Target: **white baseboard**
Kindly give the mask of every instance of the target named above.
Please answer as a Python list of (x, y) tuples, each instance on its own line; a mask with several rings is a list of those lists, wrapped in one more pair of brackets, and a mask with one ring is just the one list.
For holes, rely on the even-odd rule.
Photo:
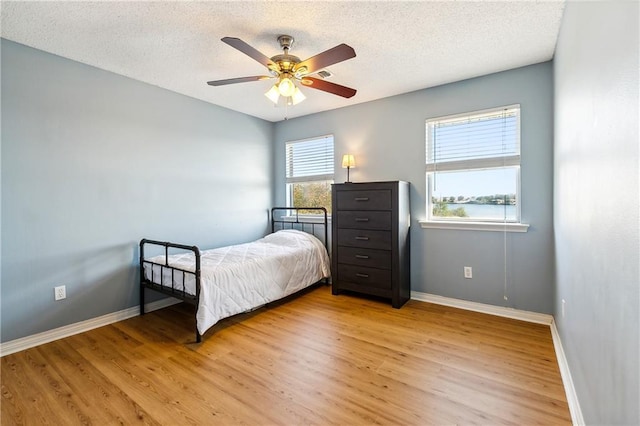
[(421, 292), (411, 291), (411, 299), (442, 305), (483, 313), (540, 324), (549, 325), (553, 322), (553, 316), (548, 314), (544, 314), (533, 312), (498, 306), (440, 296)]
[(573, 425), (580, 426), (585, 425), (579, 402), (572, 379), (568, 363), (564, 353), (559, 334), (552, 315), (544, 314), (497, 306), (451, 298), (426, 293), (411, 291), (411, 299), (437, 304), (514, 319), (546, 325), (549, 325), (553, 341), (554, 348), (562, 379), (572, 420)]
[[(87, 320), (54, 329), (10, 341), (0, 344), (0, 357), (7, 355), (53, 341), (84, 332), (130, 318), (139, 315), (140, 311), (139, 305), (123, 310)], [(180, 300), (170, 297), (146, 304), (145, 305), (145, 312), (149, 312), (170, 306), (180, 302)]]
[(581, 426), (586, 424), (585, 423), (583, 416), (568, 364), (556, 325), (555, 321), (550, 324), (551, 333), (553, 340), (556, 356), (564, 386), (568, 404), (572, 419), (573, 425)]

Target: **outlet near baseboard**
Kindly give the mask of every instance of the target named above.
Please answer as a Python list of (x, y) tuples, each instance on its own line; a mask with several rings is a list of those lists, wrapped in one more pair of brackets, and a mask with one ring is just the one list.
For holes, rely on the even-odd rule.
[(464, 269), (464, 278), (467, 279), (471, 279), (472, 277), (472, 267), (468, 266), (465, 266)]

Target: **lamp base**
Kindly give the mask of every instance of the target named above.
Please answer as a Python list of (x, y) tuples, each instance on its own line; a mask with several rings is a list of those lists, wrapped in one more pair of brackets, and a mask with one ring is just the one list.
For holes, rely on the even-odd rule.
[(343, 183), (353, 183), (350, 180), (350, 175), (349, 177), (350, 171), (350, 167), (347, 167), (347, 178), (345, 182)]

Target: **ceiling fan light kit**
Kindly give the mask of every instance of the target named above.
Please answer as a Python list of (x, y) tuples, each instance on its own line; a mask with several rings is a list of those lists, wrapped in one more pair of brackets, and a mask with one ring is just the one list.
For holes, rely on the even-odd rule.
[(220, 86), (224, 85), (277, 78), (277, 83), (264, 95), (277, 105), (281, 97), (285, 99), (286, 105), (295, 105), (303, 101), (306, 97), (297, 86), (296, 81), (307, 87), (331, 93), (348, 99), (356, 94), (357, 90), (319, 79), (310, 76), (316, 74), (322, 78), (322, 68), (356, 57), (354, 49), (345, 44), (341, 44), (303, 61), (296, 56), (288, 54), (294, 42), (294, 38), (288, 35), (281, 35), (277, 39), (284, 53), (269, 58), (240, 39), (232, 37), (225, 37), (220, 40), (246, 54), (266, 67), (271, 75), (265, 76), (254, 76), (212, 81), (206, 83), (212, 86)]
[(265, 96), (275, 104), (278, 105), (281, 96), (285, 98), (286, 105), (295, 105), (301, 102), (306, 99), (306, 96), (300, 91), (298, 87), (294, 87), (293, 93), (289, 96), (282, 93), (282, 87), (280, 87), (276, 84), (270, 88), (270, 90), (265, 93)]

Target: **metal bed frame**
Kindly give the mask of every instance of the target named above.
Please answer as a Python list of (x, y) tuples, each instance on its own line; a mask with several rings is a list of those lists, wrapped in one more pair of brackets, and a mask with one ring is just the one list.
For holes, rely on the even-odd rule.
[[(199, 302), (201, 285), (201, 252), (198, 247), (157, 240), (143, 239), (139, 242), (140, 248), (140, 315), (144, 315), (145, 289), (149, 289), (178, 299), (197, 307)], [(295, 229), (309, 233), (319, 238), (316, 228), (324, 227), (323, 242), (328, 254), (328, 216), (326, 208), (322, 207), (273, 207), (271, 211), (271, 233), (284, 229)], [(195, 259), (195, 269), (191, 271), (169, 265), (169, 249), (193, 251)], [(153, 262), (145, 259), (144, 254), (145, 245), (152, 245), (164, 247), (164, 263)], [(154, 282), (154, 270), (151, 266), (151, 277), (147, 278), (144, 268), (144, 264), (160, 266), (160, 285)], [(194, 277), (196, 289), (195, 295), (190, 294), (185, 291), (185, 280), (188, 273)], [(176, 289), (174, 285), (175, 271), (180, 271), (182, 275), (182, 289)], [(171, 286), (164, 285), (164, 269), (171, 270)], [(197, 319), (196, 321), (196, 342), (201, 343), (201, 336), (197, 328)], [(321, 220), (315, 215), (311, 217), (304, 215), (308, 212), (318, 212)], [(285, 213), (276, 220), (277, 211)]]

